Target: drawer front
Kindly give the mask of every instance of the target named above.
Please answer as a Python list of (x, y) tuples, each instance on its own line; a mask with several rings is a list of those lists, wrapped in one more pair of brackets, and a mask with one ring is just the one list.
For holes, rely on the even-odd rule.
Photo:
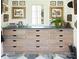
[(26, 45), (31, 44), (45, 44), (50, 45), (48, 44), (52, 41), (49, 39), (50, 40), (46, 39), (26, 39), (25, 41), (27, 42), (24, 44), (28, 44)]
[(27, 39), (50, 39), (50, 34), (46, 34), (42, 33), (38, 34), (32, 33), (34, 34), (29, 33), (27, 37)]
[(26, 32), (33, 33), (49, 33), (50, 31), (50, 29), (27, 29)]
[(4, 35), (4, 38), (7, 39), (25, 39), (27, 37), (24, 35)]
[(6, 39), (3, 45), (6, 46), (24, 46), (24, 44), (25, 40), (19, 39)]
[(20, 46), (4, 46), (3, 49), (5, 52), (13, 52), (24, 51), (24, 47)]
[(29, 47), (28, 49), (27, 47), (25, 51), (34, 52), (48, 52), (49, 50), (49, 48), (47, 47), (42, 47), (38, 48), (34, 47)]
[(64, 45), (57, 45), (59, 46), (55, 45), (53, 47), (49, 47), (49, 51), (57, 53), (55, 52), (69, 52), (69, 50), (68, 46)]
[(70, 45), (74, 42), (70, 40), (71, 41), (65, 40), (59, 39), (61, 40), (51, 40), (47, 43), (50, 44), (55, 45), (59, 44), (57, 45), (61, 44), (66, 45)]
[(39, 51), (40, 51), (44, 52), (49, 50), (48, 46), (43, 44), (31, 44), (33, 45), (29, 44), (28, 46), (26, 45), (25, 47), (27, 51), (36, 51), (34, 52)]
[(56, 34), (51, 34), (50, 37), (52, 39), (68, 39), (73, 40), (73, 34), (69, 33), (71, 34), (58, 34), (54, 33)]
[(49, 32), (54, 33), (73, 33), (73, 30), (71, 29), (53, 29)]
[(26, 31), (23, 29), (5, 29), (7, 30), (3, 30), (3, 34), (6, 35), (25, 35)]

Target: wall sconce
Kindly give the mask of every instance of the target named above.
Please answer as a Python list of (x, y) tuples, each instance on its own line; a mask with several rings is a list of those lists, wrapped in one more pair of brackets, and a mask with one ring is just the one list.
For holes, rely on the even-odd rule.
[(73, 2), (71, 1), (70, 2), (69, 1), (67, 5), (69, 8), (73, 8)]

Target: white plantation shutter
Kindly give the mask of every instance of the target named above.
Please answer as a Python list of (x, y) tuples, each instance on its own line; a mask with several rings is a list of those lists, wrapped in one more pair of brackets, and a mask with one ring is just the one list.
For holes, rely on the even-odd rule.
[(33, 5), (32, 8), (32, 24), (35, 25), (41, 24), (41, 13), (42, 7), (39, 5)]

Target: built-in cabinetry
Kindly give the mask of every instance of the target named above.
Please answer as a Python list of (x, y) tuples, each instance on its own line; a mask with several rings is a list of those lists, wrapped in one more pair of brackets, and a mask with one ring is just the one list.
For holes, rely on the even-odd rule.
[(4, 29), (3, 32), (5, 40), (4, 44), (3, 45), (4, 50), (3, 48), (4, 52), (5, 53), (68, 53), (69, 51), (69, 50), (68, 46), (72, 44), (73, 44), (73, 30), (71, 29), (34, 29), (36, 28), (30, 29), (31, 28), (27, 29)]

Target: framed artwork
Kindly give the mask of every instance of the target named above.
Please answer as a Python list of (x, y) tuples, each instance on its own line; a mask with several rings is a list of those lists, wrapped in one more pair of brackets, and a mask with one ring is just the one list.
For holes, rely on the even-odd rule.
[(72, 14), (68, 14), (67, 17), (67, 21), (72, 21)]
[(12, 18), (15, 19), (25, 18), (26, 14), (26, 8), (24, 7), (12, 7)]
[(63, 1), (57, 1), (57, 6), (63, 6)]
[(25, 6), (26, 5), (25, 1), (19, 1), (19, 6)]
[(52, 6), (56, 6), (56, 1), (50, 1), (50, 5)]
[(9, 18), (9, 15), (8, 14), (4, 14), (3, 16), (3, 20), (4, 22), (8, 22)]
[(12, 6), (18, 6), (18, 1), (12, 1)]
[(4, 13), (8, 11), (8, 7), (5, 5), (3, 5), (3, 11), (2, 9), (3, 13)]
[(50, 18), (53, 18), (60, 17), (58, 18), (63, 17), (63, 8), (61, 7), (50, 7)]

